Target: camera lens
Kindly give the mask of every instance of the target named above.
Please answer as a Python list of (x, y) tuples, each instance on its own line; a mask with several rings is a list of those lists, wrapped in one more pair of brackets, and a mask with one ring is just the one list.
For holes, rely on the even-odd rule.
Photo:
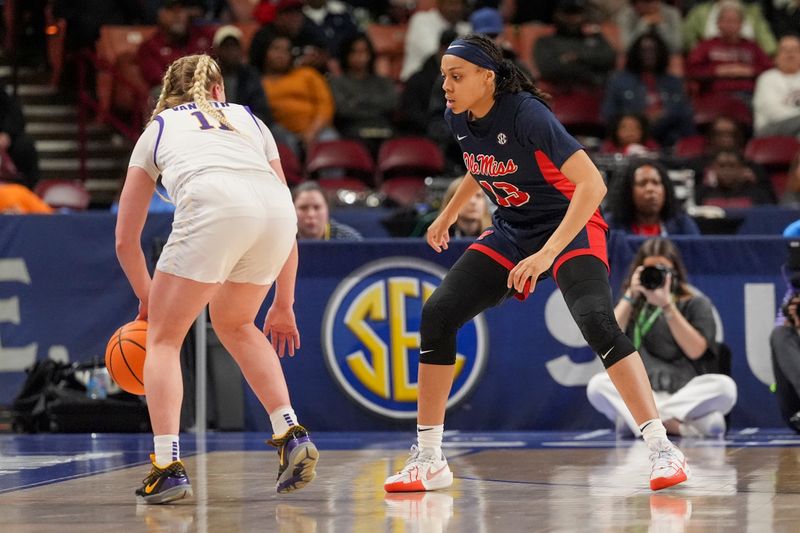
[(662, 266), (647, 266), (642, 271), (640, 275), (640, 282), (645, 289), (654, 290), (660, 287), (665, 283), (666, 277), (666, 269)]

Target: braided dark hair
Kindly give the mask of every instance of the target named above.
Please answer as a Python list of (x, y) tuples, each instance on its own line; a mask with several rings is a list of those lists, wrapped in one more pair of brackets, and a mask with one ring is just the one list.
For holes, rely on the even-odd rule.
[(521, 69), (512, 61), (504, 58), (501, 48), (490, 38), (482, 34), (470, 34), (460, 38), (463, 40), (478, 47), (499, 65), (496, 79), (495, 98), (504, 93), (515, 93), (526, 91), (545, 102), (549, 101), (550, 95), (540, 90), (522, 69)]

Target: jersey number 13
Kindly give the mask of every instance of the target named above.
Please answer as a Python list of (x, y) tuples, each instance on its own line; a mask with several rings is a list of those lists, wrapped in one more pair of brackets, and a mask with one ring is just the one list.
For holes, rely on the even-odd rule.
[(514, 185), (510, 183), (502, 181), (497, 181), (490, 183), (482, 179), (479, 184), (488, 191), (492, 193), (496, 199), (498, 205), (505, 207), (518, 207), (530, 202), (530, 194), (520, 190)]

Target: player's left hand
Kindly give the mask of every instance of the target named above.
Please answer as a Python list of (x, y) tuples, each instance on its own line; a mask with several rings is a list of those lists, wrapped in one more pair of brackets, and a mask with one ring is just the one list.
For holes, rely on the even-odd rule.
[(148, 300), (140, 300), (139, 304), (138, 313), (135, 320), (147, 320), (148, 316)]
[(535, 286), (539, 276), (550, 268), (554, 259), (550, 254), (540, 250), (540, 251), (528, 257), (521, 261), (510, 271), (507, 282), (507, 288), (513, 288), (518, 292), (524, 294), (526, 291), (530, 293), (534, 292)]
[(287, 351), (292, 358), (295, 354), (295, 350), (300, 348), (300, 342), (299, 331), (297, 327), (294, 313), (292, 307), (281, 307), (272, 305), (266, 315), (263, 330), (264, 334), (268, 336), (272, 345), (279, 357), (283, 358)]

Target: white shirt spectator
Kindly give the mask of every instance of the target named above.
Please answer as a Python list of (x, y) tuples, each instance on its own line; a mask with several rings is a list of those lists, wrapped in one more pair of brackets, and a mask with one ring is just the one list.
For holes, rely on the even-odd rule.
[(793, 36), (785, 36), (780, 39), (775, 60), (776, 67), (763, 72), (758, 78), (755, 86), (753, 103), (754, 111), (754, 127), (756, 135), (760, 136), (775, 135), (800, 135), (800, 38)]
[[(681, 36), (682, 16), (678, 9), (663, 2), (658, 2), (658, 21), (654, 26), (657, 33), (667, 45), (670, 53), (681, 53), (683, 45)], [(627, 5), (620, 10), (616, 17), (616, 22), (620, 30), (620, 35), (624, 49), (627, 50), (638, 37), (650, 30), (651, 24), (646, 18), (639, 15), (633, 5)]]
[[(437, 8), (426, 11), (419, 11), (411, 16), (405, 37), (404, 58), (400, 76), (401, 80), (405, 81), (413, 74), (420, 69), (424, 62), (439, 49), (440, 34), (451, 25), (442, 15)], [(456, 24), (454, 28), (458, 35), (468, 34), (471, 28), (469, 22), (461, 21)]]

